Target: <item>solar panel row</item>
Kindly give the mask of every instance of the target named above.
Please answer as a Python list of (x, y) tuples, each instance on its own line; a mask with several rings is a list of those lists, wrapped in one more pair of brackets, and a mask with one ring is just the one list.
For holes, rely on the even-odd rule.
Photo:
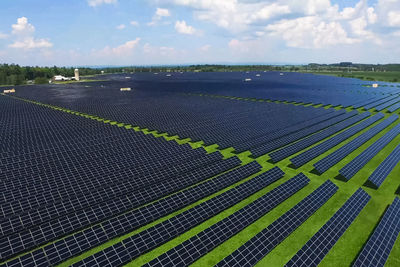
[[(261, 166), (257, 162), (253, 162), (235, 169), (203, 183), (170, 196), (153, 203), (123, 214), (123, 215), (104, 221), (100, 224), (75, 234), (39, 249), (45, 252), (47, 255), (49, 265), (54, 265), (59, 263), (101, 244), (106, 241), (134, 230), (144, 225), (197, 201), (239, 181), (259, 171)], [(279, 169), (275, 168), (267, 173), (271, 176), (279, 174)], [(37, 251), (30, 253), (32, 259)], [(260, 179), (268, 175), (265, 173)], [(91, 239), (91, 243), (86, 241)], [(16, 258), (15, 262), (19, 261)]]
[[(115, 216), (129, 210), (140, 206), (187, 187), (196, 183), (200, 182), (239, 165), (241, 162), (238, 158), (234, 157), (194, 171), (183, 176), (176, 180), (168, 180), (162, 183), (155, 184), (142, 190), (131, 192), (127, 195), (120, 196), (110, 201), (88, 206), (87, 208), (71, 213), (67, 213), (62, 216), (57, 217), (58, 213), (62, 212), (62, 204), (59, 209), (44, 209), (42, 213), (33, 213), (22, 217), (20, 216), (9, 219), (0, 224), (1, 233), (5, 236), (0, 239), (0, 243), (7, 242), (9, 245), (3, 255), (3, 257), (9, 257), (31, 248), (58, 238), (101, 221), (110, 217)], [(74, 204), (79, 207), (79, 202)], [(38, 227), (31, 227), (35, 225)]]
[(251, 149), (250, 150), (254, 158), (255, 157), (261, 156), (274, 150), (299, 140), (300, 139), (319, 131), (329, 127), (339, 122), (347, 119), (351, 117), (356, 115), (358, 113), (355, 111), (351, 111), (353, 112), (346, 113), (317, 124), (315, 125), (293, 133), (271, 141), (264, 144)]
[(392, 113), (398, 110), (399, 108), (400, 110), (400, 103), (396, 103), (398, 104), (395, 104), (391, 106), (388, 108), (388, 112)]
[(360, 253), (353, 265), (354, 266), (370, 266), (381, 267), (385, 266), (385, 264), (400, 232), (400, 199), (396, 197), (385, 213), (383, 217), (374, 231), (372, 235), (367, 242)]
[(396, 97), (396, 98), (389, 101), (385, 103), (381, 104), (380, 105), (375, 107), (375, 108), (377, 111), (381, 111), (390, 106), (400, 101), (400, 98), (398, 97)]
[(383, 104), (398, 98), (397, 94), (396, 96), (387, 97), (382, 99), (378, 101), (375, 101), (369, 104), (364, 106), (365, 111), (366, 110), (377, 107)]
[(366, 113), (359, 114), (349, 119), (336, 124), (328, 128), (296, 142), (295, 143), (280, 149), (269, 154), (269, 155), (274, 163), (278, 162), (304, 149), (309, 147), (322, 140), (350, 126), (370, 116), (370, 112), (364, 112)]
[(339, 171), (340, 175), (347, 180), (351, 179), (352, 177), (380, 151), (397, 136), (400, 132), (400, 124), (398, 124), (388, 132), (382, 137), (370, 146), (364, 151), (341, 169)]
[(314, 164), (315, 169), (321, 174), (323, 173), (339, 162), (343, 159), (348, 155), (372, 138), (377, 134), (390, 125), (398, 119), (398, 115), (393, 115), (391, 116), (370, 129), (366, 132), (362, 134), (340, 148)]
[[(134, 259), (148, 251), (157, 247), (194, 227), (204, 221), (216, 215), (222, 211), (236, 204), (251, 195), (281, 178), (285, 174), (277, 167), (274, 168), (242, 184), (200, 204), (186, 211), (163, 222), (141, 232), (115, 245), (112, 251), (116, 251), (116, 247), (122, 244), (125, 249), (125, 254), (129, 255), (127, 261)], [(102, 265), (111, 263), (113, 258), (119, 256), (110, 252), (103, 251), (93, 255), (74, 265), (75, 266), (92, 266), (97, 264)], [(116, 264), (119, 265), (125, 263), (123, 262)]]
[(313, 147), (306, 151), (290, 159), (292, 163), (296, 168), (300, 167), (318, 156), (324, 153), (330, 149), (356, 134), (384, 117), (383, 113), (379, 113), (344, 131), (329, 139), (314, 147)]
[[(173, 179), (182, 175), (183, 173), (192, 171), (205, 165), (221, 161), (223, 157), (218, 153), (211, 154), (198, 158), (189, 158), (187, 162), (163, 169), (159, 171), (155, 170), (147, 170), (147, 173), (140, 173), (140, 168), (133, 169), (129, 168), (119, 172), (119, 176), (108, 173), (108, 176), (104, 172), (97, 174), (102, 174), (106, 177), (95, 181), (77, 180), (72, 178), (65, 183), (61, 180), (58, 186), (54, 185), (46, 180), (43, 183), (26, 185), (20, 188), (14, 187), (9, 187), (2, 195), (6, 203), (0, 207), (2, 217), (8, 217), (26, 212), (36, 208), (50, 207), (57, 204), (60, 200), (69, 201), (75, 199), (83, 205), (86, 202), (90, 203), (91, 200), (96, 202), (112, 198), (119, 194), (125, 194), (130, 191), (134, 191), (157, 182), (168, 179)], [(79, 197), (84, 194), (85, 200)], [(140, 179), (132, 179), (132, 177), (140, 177)], [(116, 171), (113, 168), (106, 168)]]
[(270, 252), (280, 243), (286, 238), (324, 204), (331, 196), (335, 194), (338, 188), (335, 184), (328, 180), (318, 188), (283, 215), (236, 250), (216, 265), (217, 266), (236, 266), (238, 267), (253, 266)]
[(384, 181), (398, 163), (399, 163), (400, 159), (400, 145), (398, 145), (384, 160), (374, 171), (368, 179), (368, 182), (373, 185), (376, 189), (379, 188)]
[(318, 266), (323, 259), (355, 219), (371, 198), (365, 191), (359, 188), (346, 202), (329, 220), (292, 258), (285, 266)]
[[(334, 109), (330, 109), (321, 115), (315, 112), (315, 116), (311, 119), (295, 125), (279, 130), (272, 132), (268, 132), (267, 134), (263, 134), (262, 136), (238, 143), (233, 144), (235, 151), (238, 153), (242, 152), (268, 142), (282, 137), (304, 129), (310, 127), (327, 120), (345, 113), (344, 110), (335, 111)], [(319, 108), (315, 110), (320, 110)]]
[(143, 266), (165, 266), (169, 265), (180, 266), (187, 266), (233, 236), (258, 219), (267, 213), (286, 199), (308, 184), (310, 180), (303, 174), (299, 174), (283, 184), (229, 216), (206, 229), (163, 254)]
[(368, 98), (370, 99), (360, 101), (352, 105), (355, 109), (357, 109), (369, 104), (370, 104), (384, 98), (389, 97), (391, 96), (386, 96), (384, 97), (378, 97)]

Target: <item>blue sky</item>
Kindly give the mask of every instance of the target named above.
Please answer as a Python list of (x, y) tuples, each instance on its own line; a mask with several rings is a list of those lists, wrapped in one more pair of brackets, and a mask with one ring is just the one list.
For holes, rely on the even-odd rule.
[(335, 0), (280, 0), (276, 1), (234, 0), (75, 0), (64, 1), (44, 0), (0, 0), (0, 63), (16, 63), (24, 65), (64, 65), (71, 66), (94, 65), (141, 65), (164, 64), (225, 63), (306, 63), (310, 62), (327, 63), (346, 61), (366, 63), (400, 63), (400, 0)]

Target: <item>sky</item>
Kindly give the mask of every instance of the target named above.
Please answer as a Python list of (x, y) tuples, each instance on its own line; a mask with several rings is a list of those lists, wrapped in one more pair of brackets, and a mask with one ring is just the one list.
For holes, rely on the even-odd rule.
[(275, 0), (78, 0), (58, 1), (52, 0), (0, 0), (0, 63), (16, 63), (22, 65), (56, 66), (136, 65), (217, 64), (244, 64), (251, 63), (274, 64), (334, 63), (345, 61), (364, 63), (400, 63), (400, 0)]

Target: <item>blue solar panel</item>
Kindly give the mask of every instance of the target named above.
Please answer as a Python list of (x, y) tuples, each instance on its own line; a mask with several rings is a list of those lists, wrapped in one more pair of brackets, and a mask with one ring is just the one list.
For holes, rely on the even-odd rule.
[(239, 267), (246, 266), (253, 266), (270, 252), (305, 221), (329, 199), (338, 190), (337, 186), (328, 180), (318, 188), (270, 225), (248, 241), (233, 253), (225, 258), (215, 266), (235, 266)]
[(356, 115), (358, 113), (355, 111), (351, 111), (353, 112), (346, 113), (335, 117), (312, 126), (291, 134), (278, 139), (273, 140), (269, 142), (254, 148), (250, 150), (254, 158), (263, 155), (276, 149), (297, 141), (300, 139), (324, 129), (329, 127), (339, 122), (347, 119)]
[(376, 107), (374, 108), (378, 111), (381, 111), (390, 106), (400, 101), (399, 97), (395, 97), (397, 98), (391, 100)]
[(325, 256), (347, 229), (363, 209), (370, 199), (370, 196), (360, 188), (349, 198), (346, 202), (331, 218), (295, 255), (285, 266), (318, 266)]
[(368, 183), (373, 185), (374, 188), (379, 188), (380, 186), (398, 163), (400, 160), (400, 145), (398, 145), (391, 153), (374, 171), (368, 179)]
[(386, 119), (351, 141), (340, 148), (314, 164), (315, 169), (321, 174), (323, 173), (333, 166), (339, 162), (363, 144), (365, 143), (391, 124), (398, 119), (398, 115), (393, 115)]
[(303, 165), (337, 145), (361, 131), (377, 121), (384, 117), (384, 115), (380, 113), (377, 114), (342, 132), (333, 137), (314, 147), (290, 159), (293, 165), (297, 168)]
[[(202, 203), (190, 209), (167, 220), (141, 232), (113, 246), (119, 246), (122, 244), (129, 255), (128, 260), (134, 259), (148, 251), (157, 247), (192, 228), (217, 214), (241, 201), (256, 192), (269, 185), (283, 176), (285, 174), (277, 167), (274, 168), (232, 189)], [(99, 252), (85, 259), (81, 262), (76, 264), (77, 266), (86, 265), (90, 265), (94, 262), (98, 262), (100, 258), (102, 259), (119, 256), (113, 252), (105, 256), (103, 252)]]
[(371, 236), (363, 248), (353, 265), (358, 267), (365, 266), (384, 267), (388, 258), (397, 238), (398, 238), (400, 231), (400, 199), (396, 197), (392, 204), (391, 204)]
[(391, 106), (388, 108), (388, 112), (392, 113), (398, 110), (399, 108), (400, 110), (400, 103), (396, 103), (398, 104), (395, 104)]
[(322, 140), (350, 126), (370, 116), (369, 111), (364, 113), (360, 114), (349, 119), (334, 125), (320, 132), (314, 134), (293, 144), (290, 145), (269, 154), (273, 162), (278, 162), (304, 149), (309, 147)]
[(400, 132), (400, 124), (398, 124), (383, 136), (359, 155), (349, 163), (341, 169), (339, 171), (340, 175), (347, 180), (351, 179), (358, 171), (374, 157), (376, 156), (379, 151), (380, 151), (397, 136)]
[(145, 265), (146, 267), (153, 266), (163, 266), (167, 265), (186, 266), (190, 264), (213, 249), (220, 244), (224, 242), (243, 229), (264, 215), (283, 201), (308, 184), (309, 180), (304, 174), (299, 174), (293, 178), (251, 203), (229, 216), (206, 229), (176, 247), (173, 248)]

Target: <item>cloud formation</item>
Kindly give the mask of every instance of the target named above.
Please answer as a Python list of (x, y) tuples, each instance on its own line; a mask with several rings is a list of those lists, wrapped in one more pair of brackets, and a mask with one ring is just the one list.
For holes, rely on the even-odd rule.
[(181, 21), (176, 21), (175, 25), (175, 29), (177, 32), (182, 34), (193, 35), (196, 31), (194, 27), (187, 25), (185, 21), (183, 20)]
[(15, 42), (9, 45), (10, 48), (29, 50), (39, 48), (50, 48), (54, 45), (47, 39), (40, 38), (38, 39), (34, 37), (35, 27), (29, 23), (27, 17), (22, 17), (17, 19), (17, 23), (12, 25), (12, 33), (15, 37)]
[(94, 7), (99, 6), (105, 4), (113, 4), (117, 3), (117, 0), (87, 0), (89, 6)]

